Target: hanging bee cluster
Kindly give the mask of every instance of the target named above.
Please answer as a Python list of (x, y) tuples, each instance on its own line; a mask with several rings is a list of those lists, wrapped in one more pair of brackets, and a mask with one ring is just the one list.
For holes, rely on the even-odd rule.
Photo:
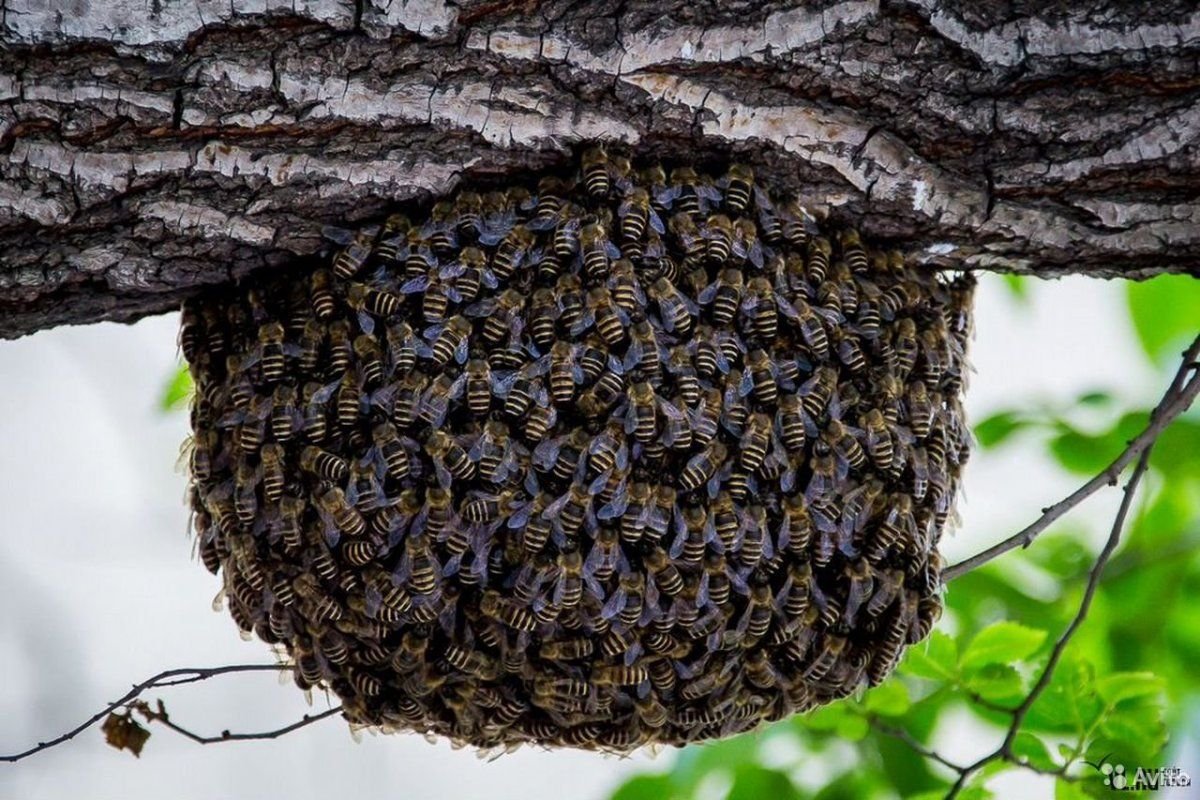
[(357, 233), (329, 231), (341, 246), (326, 269), (303, 275), (276, 275), (188, 302), (180, 343), (196, 381), (191, 462), (195, 532), (204, 566), (222, 576), (229, 610), (239, 627), (287, 650), (300, 687), (329, 687), (354, 723), (437, 734), (485, 748), (529, 742), (622, 752), (650, 742), (675, 744), (732, 734), (847, 695), (888, 675), (905, 646), (925, 637), (941, 611), (939, 538), (949, 519), (969, 440), (961, 409), (972, 284), (906, 265), (900, 255), (869, 249), (854, 231), (825, 229), (797, 203), (775, 203), (746, 166), (712, 177), (687, 167), (633, 169), (629, 160), (596, 148), (584, 153), (578, 173), (504, 191), (461, 191), (417, 221), (398, 215)]

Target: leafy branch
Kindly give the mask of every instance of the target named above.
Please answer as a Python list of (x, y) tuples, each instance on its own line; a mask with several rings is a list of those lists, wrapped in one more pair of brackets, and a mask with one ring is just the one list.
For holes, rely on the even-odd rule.
[(1152, 413), (1147, 427), (1110, 466), (1066, 499), (1043, 511), (1043, 516), (1031, 526), (995, 546), (949, 568), (947, 578), (952, 579), (1018, 546), (1028, 546), (1038, 534), (1068, 510), (1104, 485), (1112, 485), (1129, 463), (1137, 461), (1123, 489), (1123, 496), (1107, 540), (1090, 569), (1085, 589), (1077, 611), (1056, 642), (1042, 671), (1030, 690), (1016, 706), (1007, 708), (988, 702), (986, 708), (1006, 713), (1009, 717), (1004, 738), (997, 748), (968, 764), (955, 763), (902, 730), (873, 719), (877, 729), (904, 742), (918, 754), (955, 772), (958, 776), (946, 796), (947, 800), (958, 796), (971, 778), (993, 762), (1002, 761), (1040, 773), (1070, 780), (1067, 772), (1079, 757), (1103, 717), (1120, 699), (1110, 701), (1082, 733), (1078, 742), (1060, 766), (1051, 769), (1036, 763), (1017, 750), (1016, 744), (1030, 710), (1047, 689), (1068, 645), (1086, 618), (1100, 583), (1102, 574), (1119, 543), (1138, 487), (1148, 468), (1153, 447), (1162, 431), (1191, 405), (1200, 390), (1200, 336), (1184, 353), (1183, 362), (1163, 397)]
[[(163, 671), (135, 685), (122, 697), (106, 706), (83, 722), (59, 736), (17, 753), (0, 756), (0, 762), (14, 763), (64, 743), (103, 720), (106, 737), (110, 744), (139, 753), (149, 733), (134, 720), (133, 715), (135, 711), (143, 716), (147, 722), (156, 722), (200, 744), (207, 744), (231, 741), (277, 738), (340, 712), (340, 706), (312, 715), (304, 715), (300, 720), (273, 730), (249, 733), (233, 733), (227, 730), (216, 736), (202, 736), (170, 720), (162, 701), (158, 700), (154, 710), (140, 697), (149, 690), (193, 683), (232, 673), (290, 671), (294, 667), (286, 664), (245, 664), (198, 668), (180, 668)], [(126, 714), (119, 713), (121, 709), (126, 709)]]

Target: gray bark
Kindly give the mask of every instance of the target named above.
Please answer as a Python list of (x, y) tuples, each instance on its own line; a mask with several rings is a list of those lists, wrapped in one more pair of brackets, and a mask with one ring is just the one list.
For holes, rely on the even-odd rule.
[(1137, 278), (1200, 268), (1200, 14), (1192, 3), (1113, 0), (1090, 4), (980, 4), (963, 0), (850, 0), (830, 3), (606, 2), (450, 2), (426, 0), (2, 0), (0, 46), (0, 337), (97, 319), (127, 320), (173, 308), (192, 290), (318, 254), (322, 224), (350, 225), (379, 216), (398, 203), (448, 191), (463, 181), (494, 182), (566, 162), (584, 139), (623, 141), (639, 156), (746, 161), (817, 210), (940, 267)]

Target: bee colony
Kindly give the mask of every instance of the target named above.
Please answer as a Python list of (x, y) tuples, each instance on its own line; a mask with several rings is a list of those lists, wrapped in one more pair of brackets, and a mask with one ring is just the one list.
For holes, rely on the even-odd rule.
[(399, 215), (342, 239), (327, 268), (307, 274), (273, 274), (187, 303), (180, 341), (194, 376), (192, 475), (195, 532), (203, 565), (222, 576), (229, 610), (239, 627), (287, 650), (299, 686), (330, 688), (352, 723), (435, 734), (485, 748), (531, 743), (624, 751), (649, 743), (677, 744), (734, 734), (841, 697), (886, 678), (905, 647), (925, 637), (941, 611), (938, 541), (949, 520), (969, 441), (961, 409), (972, 284), (906, 264), (898, 253), (877, 252), (852, 231), (825, 228), (796, 203), (773, 199), (746, 166), (709, 176), (687, 166), (634, 168), (629, 159), (594, 148), (584, 153), (578, 172), (500, 191), (461, 190), (416, 220)]

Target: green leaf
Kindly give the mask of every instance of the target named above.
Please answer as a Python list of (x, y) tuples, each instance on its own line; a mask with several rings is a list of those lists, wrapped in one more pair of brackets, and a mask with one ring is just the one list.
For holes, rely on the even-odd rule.
[(1076, 403), (1083, 406), (1104, 406), (1112, 403), (1114, 398), (1110, 393), (1103, 391), (1097, 390), (1085, 393), (1076, 398)]
[(1027, 276), (1007, 273), (1002, 275), (1003, 281), (1010, 294), (1020, 305), (1027, 306), (1031, 303), (1029, 280)]
[(939, 680), (953, 680), (957, 675), (958, 652), (954, 640), (944, 632), (935, 630), (926, 641), (924, 645), (919, 644), (908, 648), (900, 667), (902, 672), (916, 677)]
[(971, 671), (964, 680), (965, 686), (988, 702), (1004, 706), (1012, 706), (1021, 701), (1024, 695), (1021, 675), (1009, 664), (991, 663)]
[(1052, 438), (1048, 444), (1051, 453), (1061, 466), (1069, 471), (1079, 474), (1094, 474), (1110, 464), (1123, 449), (1124, 443), (1113, 431), (1097, 436), (1088, 435), (1062, 422), (1059, 434)]
[(892, 679), (870, 690), (866, 696), (864, 706), (867, 711), (886, 717), (895, 717), (903, 715), (910, 709), (911, 703), (907, 687), (900, 680)]
[(1034, 629), (1014, 622), (1004, 621), (990, 626), (979, 633), (966, 648), (960, 660), (960, 665), (965, 669), (977, 667), (987, 664), (1006, 664), (1026, 658), (1038, 649), (1047, 636), (1047, 631)]
[(986, 418), (976, 425), (974, 429), (975, 436), (980, 446), (985, 449), (992, 449), (1002, 444), (1020, 431), (1031, 426), (1033, 421), (1023, 418), (1018, 412), (1009, 410), (996, 413)]
[(1099, 727), (1099, 734), (1112, 742), (1111, 748), (1125, 757), (1138, 756), (1144, 758), (1156, 756), (1165, 746), (1167, 735), (1162, 706), (1155, 702), (1133, 700), (1123, 702), (1105, 717)]
[(1196, 335), (1200, 319), (1200, 281), (1185, 275), (1163, 275), (1148, 281), (1127, 283), (1127, 299), (1133, 324), (1143, 348), (1152, 361), (1161, 364), (1169, 362), (1182, 350), (1186, 340)]
[(1044, 741), (1040, 738), (1025, 731), (1021, 731), (1015, 737), (1012, 746), (1015, 755), (1036, 767), (1049, 770), (1057, 769), (1058, 765), (1050, 754)]
[(625, 781), (611, 796), (611, 800), (665, 800), (681, 797), (675, 790), (669, 777), (664, 774), (644, 774), (634, 776)]
[(870, 730), (869, 721), (864, 717), (858, 714), (846, 714), (839, 722), (835, 730), (837, 735), (841, 738), (848, 741), (859, 741), (866, 737)]
[(165, 412), (173, 411), (184, 406), (190, 399), (194, 390), (192, 379), (187, 365), (180, 365), (165, 386), (160, 397), (160, 409)]
[(1051, 677), (1048, 685), (1031, 707), (1026, 718), (1026, 724), (1029, 729), (1080, 734), (1087, 730), (1103, 710), (1103, 704), (1096, 693), (1094, 685), (1094, 668), (1090, 663), (1068, 655), (1061, 660)]
[(1148, 695), (1157, 695), (1166, 689), (1165, 681), (1155, 674), (1148, 672), (1118, 672), (1099, 678), (1096, 682), (1096, 689), (1101, 698), (1111, 705), (1115, 705), (1123, 701)]
[(761, 800), (765, 798), (784, 800), (791, 798), (798, 798), (799, 794), (790, 779), (782, 772), (754, 765), (743, 765), (738, 767), (734, 774), (734, 781), (727, 796), (728, 800)]

